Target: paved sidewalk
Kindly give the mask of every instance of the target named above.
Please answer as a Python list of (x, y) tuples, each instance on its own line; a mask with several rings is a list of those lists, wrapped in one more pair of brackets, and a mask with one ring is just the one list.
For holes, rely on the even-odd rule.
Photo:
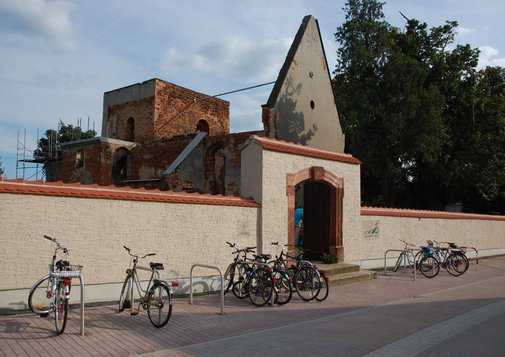
[(215, 296), (195, 297), (194, 306), (181, 299), (176, 301), (171, 320), (165, 328), (157, 329), (150, 324), (145, 310), (136, 316), (116, 313), (116, 306), (86, 308), (85, 336), (80, 336), (79, 308), (71, 310), (66, 331), (62, 336), (55, 336), (53, 318), (39, 318), (32, 314), (0, 317), (0, 356), (45, 356), (66, 353), (73, 356), (120, 356), (137, 355), (160, 356), (225, 356), (229, 355), (254, 356), (312, 356), (426, 356), (431, 355), (504, 356), (505, 326), (505, 256), (490, 259), (481, 259), (478, 271), (473, 261), (469, 271), (460, 277), (453, 277), (442, 271), (435, 279), (427, 279), (421, 276), (414, 282), (410, 273), (380, 275), (376, 280), (331, 288), (329, 298), (322, 303), (301, 301), (297, 296), (286, 306), (256, 308), (247, 300), (239, 300), (231, 295), (225, 298), (225, 316), (219, 315), (219, 298)]

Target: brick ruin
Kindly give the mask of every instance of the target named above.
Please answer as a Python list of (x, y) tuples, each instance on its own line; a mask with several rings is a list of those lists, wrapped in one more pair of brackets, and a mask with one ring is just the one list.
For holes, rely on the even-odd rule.
[[(148, 81), (104, 93), (104, 118), (102, 126), (102, 136), (63, 144), (59, 179), (65, 182), (106, 185), (113, 184), (169, 190), (231, 195), (238, 195), (240, 188), (240, 145), (255, 132), (230, 134), (229, 102), (184, 88), (159, 79), (152, 79)], [(207, 136), (191, 153), (172, 174), (161, 177), (165, 170), (192, 140), (198, 132), (207, 132)]]
[[(230, 102), (184, 88), (157, 78), (104, 93), (102, 133), (100, 137), (62, 144), (62, 159), (60, 163), (49, 167), (48, 178), (65, 182), (106, 185), (112, 184), (180, 191), (230, 195), (240, 195), (241, 145), (253, 134), (336, 152), (344, 152), (344, 142), (330, 76), (317, 20), (309, 15), (304, 18), (266, 104), (262, 106), (263, 131), (230, 134)], [(189, 154), (185, 155), (174, 172), (165, 172), (189, 144), (202, 138), (201, 132), (208, 133)]]

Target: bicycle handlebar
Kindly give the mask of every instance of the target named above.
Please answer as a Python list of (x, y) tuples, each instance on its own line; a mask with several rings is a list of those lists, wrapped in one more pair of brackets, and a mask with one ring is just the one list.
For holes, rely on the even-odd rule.
[(405, 240), (399, 239), (400, 241), (406, 244), (406, 246), (411, 246), (415, 247), (415, 245), (407, 242)]
[(55, 255), (58, 250), (62, 250), (64, 254), (68, 254), (69, 250), (66, 247), (62, 246), (60, 242), (55, 238), (51, 237), (47, 235), (42, 236), (56, 244)]
[(157, 254), (154, 253), (149, 253), (142, 256), (133, 254), (131, 253), (131, 249), (125, 246), (123, 246), (130, 256), (131, 256), (138, 259), (142, 259), (149, 256), (153, 256)]

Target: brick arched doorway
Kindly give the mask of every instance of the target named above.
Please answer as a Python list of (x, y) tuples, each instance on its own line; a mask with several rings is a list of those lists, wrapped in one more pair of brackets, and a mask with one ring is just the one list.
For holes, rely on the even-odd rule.
[(288, 200), (288, 244), (295, 245), (295, 237), (294, 214), (296, 206), (296, 186), (301, 183), (305, 182), (310, 183), (310, 190), (315, 190), (315, 194), (326, 195), (325, 199), (327, 203), (325, 207), (328, 211), (323, 213), (328, 217), (323, 223), (329, 225), (322, 230), (325, 236), (320, 238), (319, 242), (312, 242), (312, 246), (318, 246), (321, 251), (333, 254), (338, 256), (340, 262), (344, 261), (344, 252), (342, 230), (343, 200), (343, 178), (339, 178), (322, 167), (315, 166), (304, 169), (292, 174), (287, 174), (287, 190), (286, 192)]

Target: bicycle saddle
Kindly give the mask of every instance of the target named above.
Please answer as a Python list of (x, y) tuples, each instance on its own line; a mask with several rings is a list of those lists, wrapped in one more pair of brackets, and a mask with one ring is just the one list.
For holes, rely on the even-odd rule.
[(164, 267), (162, 263), (160, 263), (150, 262), (150, 265), (151, 269), (162, 270), (164, 270)]
[(272, 258), (271, 254), (260, 254), (258, 255), (254, 255), (255, 259), (258, 260), (262, 260), (267, 261), (271, 259)]

